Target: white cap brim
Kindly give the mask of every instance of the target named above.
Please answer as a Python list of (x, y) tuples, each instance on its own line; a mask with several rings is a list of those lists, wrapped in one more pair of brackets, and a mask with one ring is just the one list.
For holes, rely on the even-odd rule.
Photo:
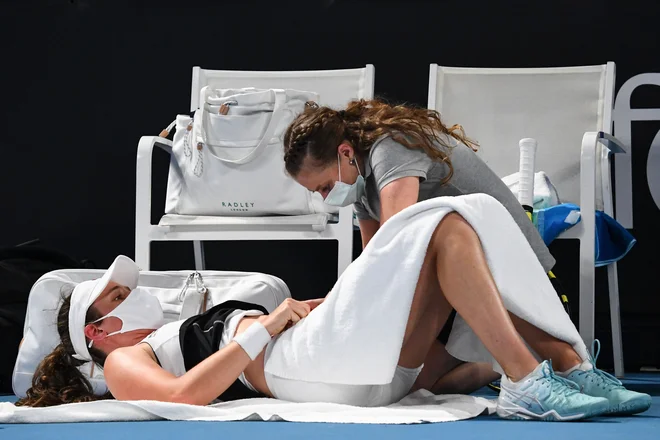
[(120, 254), (115, 260), (111, 266), (101, 278), (82, 282), (75, 287), (71, 296), (71, 302), (69, 314), (69, 334), (74, 349), (76, 353), (73, 357), (77, 359), (91, 361), (91, 356), (88, 349), (84, 332), (87, 311), (105, 289), (110, 281), (129, 287), (132, 290), (136, 288), (138, 284), (139, 274), (140, 269), (133, 260)]

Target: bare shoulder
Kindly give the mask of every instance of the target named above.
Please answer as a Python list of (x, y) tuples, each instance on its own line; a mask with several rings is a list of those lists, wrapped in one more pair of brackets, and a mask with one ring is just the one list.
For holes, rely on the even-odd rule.
[(146, 344), (137, 344), (136, 346), (124, 347), (113, 350), (107, 357), (104, 364), (104, 375), (107, 380), (111, 381), (115, 377), (119, 378), (124, 376), (129, 371), (133, 371), (136, 364), (156, 363), (151, 347)]

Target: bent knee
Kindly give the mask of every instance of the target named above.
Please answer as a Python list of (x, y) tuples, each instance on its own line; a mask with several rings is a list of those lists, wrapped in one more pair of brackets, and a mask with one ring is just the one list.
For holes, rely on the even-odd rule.
[(443, 218), (439, 224), (439, 227), (443, 225), (446, 228), (458, 228), (466, 226), (470, 229), (472, 228), (469, 222), (459, 213), (455, 211), (452, 211)]
[(457, 212), (454, 211), (446, 215), (437, 226), (432, 239), (439, 250), (443, 248), (449, 250), (464, 246), (471, 242), (478, 242), (479, 240), (475, 231), (467, 220)]

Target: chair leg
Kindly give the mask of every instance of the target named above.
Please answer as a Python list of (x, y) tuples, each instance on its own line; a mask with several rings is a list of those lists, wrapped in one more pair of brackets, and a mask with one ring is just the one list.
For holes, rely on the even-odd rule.
[(579, 302), (579, 331), (582, 338), (587, 347), (591, 347), (595, 337), (595, 309), (594, 305), (595, 299), (595, 277), (594, 254), (594, 240), (587, 240), (583, 237), (580, 241), (580, 263)]
[(195, 270), (200, 271), (205, 270), (206, 266), (205, 265), (205, 260), (203, 242), (201, 241), (193, 241), (194, 252), (195, 266)]
[(135, 261), (135, 262), (141, 270), (147, 271), (150, 270), (150, 241), (142, 239), (136, 236)]
[(607, 266), (611, 323), (613, 350), (615, 376), (619, 378), (623, 377), (625, 372), (624, 368), (622, 342), (622, 336), (620, 316), (620, 310), (617, 262), (611, 264)]

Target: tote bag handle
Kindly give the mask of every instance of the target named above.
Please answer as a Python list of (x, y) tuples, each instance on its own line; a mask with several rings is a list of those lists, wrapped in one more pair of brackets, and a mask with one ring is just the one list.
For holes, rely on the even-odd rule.
[[(212, 153), (214, 157), (223, 162), (230, 164), (240, 165), (248, 163), (252, 161), (261, 155), (270, 142), (285, 112), (286, 94), (285, 90), (279, 89), (269, 90), (274, 96), (274, 108), (267, 127), (262, 138), (252, 151), (242, 158), (236, 159), (228, 159), (219, 157)], [(206, 137), (203, 125), (204, 116), (206, 111), (203, 101), (201, 107), (195, 111), (194, 120), (194, 129), (196, 134), (195, 138), (197, 142), (201, 142), (206, 144)]]

